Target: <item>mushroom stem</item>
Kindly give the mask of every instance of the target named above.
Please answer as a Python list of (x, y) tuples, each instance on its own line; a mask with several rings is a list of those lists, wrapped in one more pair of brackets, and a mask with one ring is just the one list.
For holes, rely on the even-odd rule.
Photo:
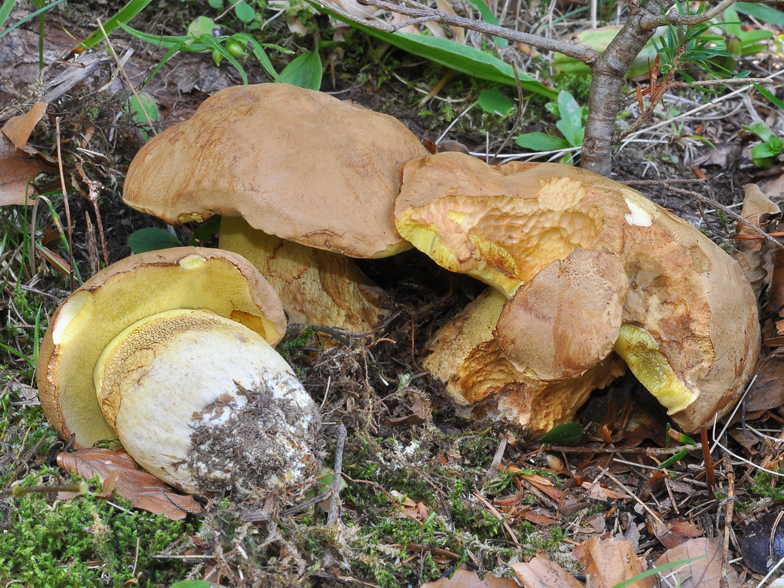
[(498, 290), (489, 288), (439, 331), (428, 346), (431, 353), (422, 364), (433, 376), (446, 383), (446, 390), (458, 404), (458, 411), (478, 418), (503, 416), (525, 427), (534, 435), (541, 435), (556, 425), (568, 422), (594, 389), (603, 388), (626, 370), (624, 364), (616, 355), (612, 354), (589, 369), (581, 377), (553, 382), (540, 381), (531, 370), (520, 371), (504, 356), (493, 336), (493, 331), (506, 301), (506, 296)]
[(362, 332), (372, 329), (386, 313), (379, 307), (389, 299), (382, 289), (361, 273), (352, 259), (340, 254), (308, 247), (267, 234), (250, 226), (243, 218), (223, 216), (221, 221), (220, 248), (238, 253), (250, 261), (267, 279), (279, 296), (288, 316), (289, 321), (342, 328), (352, 332)]
[(148, 471), (165, 481), (190, 493), (225, 490), (231, 486), (243, 496), (256, 488), (279, 486), (306, 477), (319, 460), (312, 452), (320, 422), (316, 407), (281, 356), (258, 334), (236, 322), (205, 310), (175, 309), (146, 317), (127, 327), (107, 345), (96, 364), (94, 381), (99, 403), (104, 416), (129, 454)]

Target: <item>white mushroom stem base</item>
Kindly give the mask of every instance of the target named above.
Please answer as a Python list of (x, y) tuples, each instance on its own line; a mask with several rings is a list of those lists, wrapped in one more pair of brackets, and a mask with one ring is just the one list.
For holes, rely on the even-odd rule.
[(340, 254), (308, 247), (267, 234), (252, 227), (242, 218), (223, 216), (221, 222), (220, 248), (238, 253), (250, 261), (265, 277), (278, 294), (291, 322), (297, 322), (341, 328), (356, 333), (372, 329), (385, 313), (379, 307), (388, 299), (383, 290), (360, 272), (352, 259)]
[(305, 479), (319, 467), (317, 447), (321, 423), (317, 408), (287, 364), (264, 339), (243, 325), (204, 310), (171, 310), (143, 319), (122, 331), (104, 350), (94, 370), (95, 385), (102, 412), (128, 453), (144, 468), (168, 483), (190, 493), (234, 491), (237, 496), (246, 497), (257, 488), (265, 489)]

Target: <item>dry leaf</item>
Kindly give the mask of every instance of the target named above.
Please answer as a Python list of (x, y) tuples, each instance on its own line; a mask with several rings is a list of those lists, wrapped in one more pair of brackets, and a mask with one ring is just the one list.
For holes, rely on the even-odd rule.
[(741, 145), (734, 143), (716, 143), (715, 148), (710, 148), (706, 154), (693, 162), (694, 166), (716, 165), (723, 167), (732, 166), (736, 165), (741, 153)]
[(540, 507), (534, 508), (527, 506), (515, 513), (515, 519), (523, 519), (535, 524), (544, 526), (557, 524), (557, 522), (551, 513), (545, 509)]
[(606, 501), (624, 499), (628, 498), (627, 494), (616, 492), (604, 487), (599, 484), (594, 484), (589, 481), (584, 481), (581, 486), (588, 491), (589, 498)]
[(546, 555), (542, 554), (534, 557), (530, 562), (526, 563), (519, 562), (511, 564), (511, 566), (520, 581), (527, 588), (583, 588), (583, 584), (581, 583), (559, 565), (549, 559)]
[(554, 487), (554, 485), (547, 479), (537, 474), (522, 474), (521, 479), (526, 481), (546, 495), (550, 498), (557, 502), (561, 501), (562, 492)]
[(32, 132), (45, 113), (48, 104), (39, 101), (32, 106), (31, 110), (23, 115), (11, 117), (2, 128), (2, 132), (8, 137), (17, 149), (23, 149), (25, 146)]
[(746, 404), (746, 411), (751, 412), (774, 409), (784, 404), (784, 386), (780, 385), (784, 377), (784, 358), (777, 353), (773, 353), (761, 361), (758, 371), (758, 375), (753, 386), (747, 395)]
[[(32, 204), (35, 197), (32, 186), (28, 188), (28, 184), (40, 173), (53, 170), (52, 166), (37, 158), (33, 158), (24, 152), (17, 150), (4, 136), (0, 135), (0, 206)], [(26, 192), (28, 198), (27, 203), (25, 199)]]
[(686, 542), (692, 538), (699, 537), (704, 533), (686, 521), (681, 520), (665, 523), (648, 516), (647, 523), (649, 529), (666, 548), (671, 549)]
[(503, 578), (499, 578), (489, 575), (485, 576), (484, 580), (480, 580), (476, 572), (464, 570), (457, 570), (451, 578), (441, 578), (435, 582), (422, 584), (421, 588), (519, 588), (518, 584), (513, 580)]
[[(659, 567), (668, 563), (701, 556), (706, 556), (677, 568), (663, 572), (665, 576), (671, 575), (670, 584), (675, 586), (678, 581), (681, 588), (721, 588), (721, 573), (723, 549), (723, 540), (719, 538), (701, 538), (690, 540), (669, 550), (655, 563), (655, 567)], [(740, 588), (741, 584), (737, 572), (731, 567), (727, 568), (727, 588)]]
[(189, 514), (201, 514), (202, 508), (191, 496), (177, 494), (170, 490), (166, 484), (154, 476), (140, 470), (131, 456), (124, 452), (97, 448), (81, 449), (74, 453), (59, 453), (56, 460), (60, 467), (69, 472), (75, 471), (78, 475), (87, 480), (97, 475), (104, 488), (100, 496), (111, 495), (110, 486), (122, 497), (131, 501), (134, 507), (157, 514), (162, 514), (172, 520), (182, 520)]
[[(575, 548), (574, 554), (585, 567), (586, 576), (591, 575), (591, 588), (610, 588), (616, 584), (629, 579), (645, 571), (640, 560), (635, 554), (631, 542), (625, 540), (593, 538)], [(647, 577), (627, 585), (632, 588), (654, 588), (657, 582), (651, 577)]]

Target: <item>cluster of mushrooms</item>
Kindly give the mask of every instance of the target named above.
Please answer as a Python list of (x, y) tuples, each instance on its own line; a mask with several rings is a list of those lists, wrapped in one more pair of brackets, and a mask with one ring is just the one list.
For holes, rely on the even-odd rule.
[(117, 439), (144, 468), (189, 493), (234, 489), (242, 493), (303, 480), (319, 467), (320, 417), (313, 402), (273, 347), (285, 333), (286, 319), (362, 332), (372, 328), (385, 314), (386, 293), (359, 271), (351, 258), (382, 258), (416, 247), (446, 269), (473, 276), (490, 286), (433, 337), (424, 363), (467, 417), (506, 419), (538, 435), (572, 418), (593, 389), (604, 387), (628, 367), (687, 433), (730, 409), (755, 369), (761, 345), (756, 300), (737, 263), (699, 231), (624, 185), (588, 171), (566, 165), (518, 163), (491, 166), (460, 152), (429, 154), (415, 136), (396, 119), (323, 94), (281, 83), (227, 88), (205, 101), (190, 120), (172, 127), (150, 141), (132, 161), (123, 191), (126, 204), (176, 225), (221, 214), (220, 249), (179, 248), (132, 256), (99, 272), (64, 303), (53, 318), (39, 355), (39, 392), (48, 419), (66, 440), (75, 435), (75, 447), (88, 447), (104, 439)]

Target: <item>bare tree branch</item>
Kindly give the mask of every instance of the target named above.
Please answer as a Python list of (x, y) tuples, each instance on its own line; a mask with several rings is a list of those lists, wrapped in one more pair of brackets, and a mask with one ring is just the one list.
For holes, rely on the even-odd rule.
[(686, 15), (680, 14), (674, 6), (665, 14), (659, 16), (652, 14), (642, 17), (640, 21), (640, 25), (643, 30), (652, 30), (664, 25), (669, 24), (677, 26), (684, 25), (694, 25), (704, 23), (719, 15), (725, 10), (733, 5), (738, 0), (723, 0), (718, 4), (704, 12), (696, 14)]
[(470, 19), (450, 14), (446, 12), (429, 8), (419, 4), (412, 6), (397, 4), (383, 0), (364, 0), (364, 3), (391, 11), (412, 18), (406, 21), (393, 25), (378, 19), (363, 19), (355, 16), (325, 0), (312, 0), (317, 4), (332, 12), (339, 14), (342, 18), (386, 32), (393, 33), (409, 25), (427, 21), (436, 21), (447, 25), (460, 27), (503, 38), (515, 43), (522, 43), (541, 50), (558, 52), (590, 65), (601, 55), (596, 51), (583, 46), (511, 30), (503, 27), (492, 25), (482, 21)]

